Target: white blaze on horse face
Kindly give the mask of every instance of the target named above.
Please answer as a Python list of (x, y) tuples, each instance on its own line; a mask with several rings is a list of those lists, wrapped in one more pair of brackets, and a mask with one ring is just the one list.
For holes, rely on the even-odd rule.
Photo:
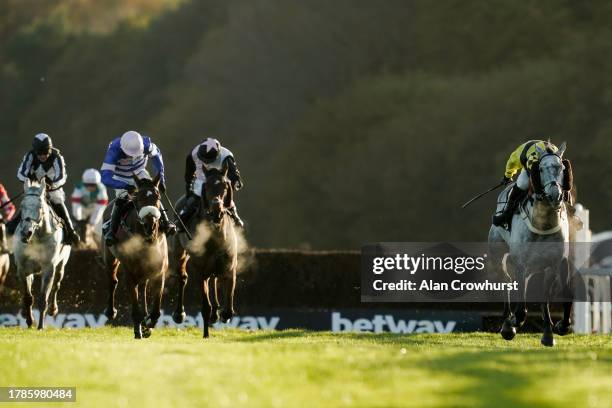
[(144, 219), (146, 216), (151, 215), (156, 219), (158, 219), (161, 217), (161, 213), (159, 209), (157, 207), (153, 206), (146, 206), (141, 208), (138, 214), (138, 215), (140, 219)]

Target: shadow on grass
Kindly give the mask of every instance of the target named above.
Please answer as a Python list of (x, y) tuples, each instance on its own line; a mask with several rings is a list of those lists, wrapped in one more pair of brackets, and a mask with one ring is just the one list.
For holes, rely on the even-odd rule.
[(285, 330), (281, 331), (277, 331), (260, 333), (258, 332), (244, 336), (234, 339), (234, 341), (239, 342), (245, 342), (249, 343), (254, 342), (264, 342), (272, 340), (280, 340), (305, 337), (310, 335), (313, 333), (303, 330)]

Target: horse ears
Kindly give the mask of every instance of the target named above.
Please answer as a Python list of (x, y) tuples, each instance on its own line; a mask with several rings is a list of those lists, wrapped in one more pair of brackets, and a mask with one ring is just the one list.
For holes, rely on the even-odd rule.
[(152, 181), (156, 188), (158, 187), (161, 179), (161, 175), (159, 172), (154, 178)]
[(566, 142), (563, 142), (558, 149), (557, 153), (559, 157), (562, 157), (565, 151), (567, 146), (566, 147)]
[(137, 186), (140, 186), (140, 179), (138, 177), (134, 172), (132, 175), (132, 177), (135, 182)]
[(541, 148), (538, 144), (535, 144), (536, 150), (537, 151), (539, 155), (544, 155), (546, 153), (545, 150)]

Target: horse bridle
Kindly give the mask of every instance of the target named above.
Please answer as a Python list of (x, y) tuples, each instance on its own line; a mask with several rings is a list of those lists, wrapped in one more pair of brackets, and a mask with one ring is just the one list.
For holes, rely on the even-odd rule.
[[(42, 221), (42, 215), (43, 209), (41, 205), (39, 209), (38, 213), (38, 217), (36, 220), (32, 220), (32, 219), (28, 217), (24, 218), (25, 221), (30, 221), (35, 222), (35, 225), (39, 226)], [(42, 200), (41, 196), (38, 194), (32, 193), (28, 193), (24, 195), (24, 197), (31, 196), (38, 197), (41, 201), (41, 203), (42, 204)]]
[[(221, 222), (224, 216), (228, 214), (228, 210), (224, 206), (222, 210), (217, 214), (219, 215), (218, 220), (215, 218), (213, 218), (212, 204), (217, 204), (215, 203), (223, 202), (223, 197), (219, 195), (215, 195), (209, 202), (207, 199), (207, 206), (206, 215), (213, 225), (218, 226)], [(225, 175), (221, 181), (225, 186), (225, 190), (226, 192), (228, 187), (231, 188), (231, 185), (228, 185), (229, 181)]]
[[(542, 201), (546, 198), (546, 194), (544, 192), (547, 186), (554, 184), (558, 184), (558, 182), (554, 179), (549, 182), (545, 184), (542, 184), (542, 182), (539, 173), (538, 175), (538, 179), (540, 184), (541, 190), (542, 193), (536, 193), (535, 196), (536, 200), (541, 201)], [(560, 160), (562, 168), (563, 166), (563, 159), (558, 154), (550, 152), (547, 152), (547, 153), (541, 156), (538, 160), (539, 163), (541, 163), (542, 159), (548, 156), (555, 156)], [(538, 166), (538, 172), (539, 170), (539, 164)]]
[[(145, 232), (145, 239), (153, 239), (154, 235), (155, 234), (149, 235), (146, 233), (146, 229), (144, 227), (144, 220), (140, 215), (140, 210), (145, 207), (139, 208), (136, 197), (133, 198), (132, 202), (136, 211), (138, 221), (143, 228)], [(158, 198), (157, 201), (161, 201), (161, 197), (159, 192), (157, 188), (153, 186), (153, 190), (156, 194)], [(159, 230), (159, 226), (158, 224), (158, 228)]]

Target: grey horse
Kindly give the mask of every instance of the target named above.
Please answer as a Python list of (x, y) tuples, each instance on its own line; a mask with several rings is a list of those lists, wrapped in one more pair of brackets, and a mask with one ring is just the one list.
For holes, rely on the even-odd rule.
[(44, 182), (26, 182), (24, 198), (21, 203), (21, 220), (17, 228), (13, 241), (13, 250), (18, 277), (24, 284), (23, 310), (28, 328), (33, 324), (32, 306), (34, 299), (32, 292), (32, 285), (35, 274), (41, 273), (41, 286), (38, 301), (39, 317), (38, 330), (43, 329), (50, 295), (53, 300), (48, 314), (52, 316), (58, 314), (57, 295), (71, 251), (71, 246), (62, 244), (63, 232), (61, 221), (55, 217), (46, 201), (46, 187)]
[[(505, 303), (504, 320), (501, 331), (502, 338), (512, 340), (516, 334), (516, 329), (523, 325), (527, 316), (526, 299), (528, 281), (538, 274), (543, 274), (543, 289), (541, 307), (543, 322), (543, 335), (540, 342), (545, 346), (555, 345), (553, 331), (561, 335), (569, 333), (570, 324), (571, 302), (564, 305), (564, 318), (554, 328), (549, 310), (549, 302), (555, 282), (559, 280), (569, 268), (568, 257), (569, 227), (568, 214), (564, 197), (564, 164), (562, 159), (566, 146), (564, 142), (556, 152), (551, 149), (537, 148), (540, 155), (539, 165), (532, 167), (531, 178), (534, 194), (520, 205), (518, 212), (513, 215), (510, 231), (500, 227), (492, 225), (489, 231), (488, 241), (490, 245), (491, 261), (500, 268), (507, 253), (505, 272), (517, 280), (519, 289), (512, 303), (510, 293)], [(513, 302), (516, 309), (510, 308)]]

